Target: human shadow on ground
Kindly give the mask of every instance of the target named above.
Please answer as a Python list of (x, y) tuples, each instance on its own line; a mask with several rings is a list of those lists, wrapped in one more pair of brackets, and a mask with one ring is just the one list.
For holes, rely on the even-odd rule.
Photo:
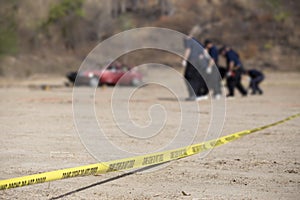
[(142, 168), (129, 172), (123, 174), (110, 178), (94, 183), (80, 188), (74, 190), (58, 196), (50, 198), (50, 200), (53, 200), (60, 199), (73, 194), (76, 193), (83, 191), (96, 186), (100, 185), (117, 180), (134, 174), (140, 172), (156, 167), (160, 165), (166, 164), (167, 162), (159, 164), (156, 165), (150, 166), (149, 166)]

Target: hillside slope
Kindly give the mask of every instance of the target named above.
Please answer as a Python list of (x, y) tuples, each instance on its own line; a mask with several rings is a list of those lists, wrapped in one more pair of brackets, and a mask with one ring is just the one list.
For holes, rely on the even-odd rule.
[[(89, 51), (100, 42), (114, 34), (135, 27), (155, 26), (169, 28), (186, 33), (195, 25), (200, 25), (204, 30), (198, 37), (199, 41), (209, 38), (215, 41), (217, 45), (227, 44), (238, 50), (246, 66), (271, 70), (294, 70), (299, 71), (300, 31), (299, 23), (300, 15), (300, 2), (295, 0), (268, 0), (264, 1), (230, 0), (208, 0), (204, 1), (190, 0), (181, 1), (169, 0), (152, 0), (148, 1), (136, 0), (109, 1), (101, 0), (64, 0), (60, 1), (56, 0), (15, 0), (13, 1), (0, 1), (1, 26), (0, 37), (0, 76), (27, 77), (36, 73), (48, 73), (63, 74), (68, 71), (77, 69)], [(164, 57), (157, 60), (168, 60), (167, 63), (171, 65), (178, 65), (178, 60), (174, 61)], [(151, 56), (161, 56), (161, 54), (151, 52)], [(143, 54), (145, 58), (149, 54)]]

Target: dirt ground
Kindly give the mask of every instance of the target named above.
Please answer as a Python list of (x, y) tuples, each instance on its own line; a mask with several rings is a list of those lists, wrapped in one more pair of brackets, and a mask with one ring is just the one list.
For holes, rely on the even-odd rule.
[[(161, 168), (148, 172), (140, 172), (126, 176), (115, 178), (124, 172), (116, 172), (103, 175), (73, 178), (18, 188), (0, 191), (0, 199), (155, 199), (295, 199), (299, 199), (300, 193), (300, 117), (280, 125), (249, 135), (228, 144), (218, 147), (202, 158), (197, 155), (172, 162)], [(55, 77), (46, 77), (42, 79), (37, 76), (25, 81), (14, 82), (4, 79), (0, 79), (0, 116), (1, 120), (0, 127), (1, 133), (0, 152), (0, 180), (54, 170), (90, 164), (98, 162), (88, 152), (80, 140), (74, 124), (72, 106), (72, 87), (62, 87), (64, 79)], [(237, 94), (235, 99), (227, 100), (225, 124), (221, 135), (227, 135), (235, 132), (268, 124), (300, 112), (300, 73), (267, 73), (267, 80), (261, 85), (265, 92), (263, 96), (250, 96), (244, 98)], [(169, 109), (166, 130), (143, 144), (143, 140), (136, 143), (123, 136), (110, 136), (115, 139), (115, 143), (123, 148), (127, 147), (132, 151), (146, 152), (155, 150), (169, 141), (177, 128), (180, 111), (177, 100), (164, 88), (157, 86), (144, 88), (131, 105), (136, 123), (146, 124), (149, 119), (145, 109), (153, 104), (160, 104)], [(96, 90), (96, 114), (103, 125), (103, 129), (112, 134), (118, 133), (110, 116), (110, 102), (112, 87), (104, 87)], [(201, 117), (199, 134), (201, 139), (201, 134), (206, 133), (211, 115), (210, 100), (198, 102)], [(186, 96), (186, 91), (182, 91), (178, 101), (188, 108), (194, 103), (181, 100)], [(53, 87), (42, 90), (37, 86), (50, 83)], [(166, 78), (168, 74), (153, 70), (153, 73)], [(170, 80), (170, 84), (176, 84), (178, 80)], [(88, 90), (88, 88), (80, 88), (80, 90)], [(120, 89), (128, 90), (127, 86)]]

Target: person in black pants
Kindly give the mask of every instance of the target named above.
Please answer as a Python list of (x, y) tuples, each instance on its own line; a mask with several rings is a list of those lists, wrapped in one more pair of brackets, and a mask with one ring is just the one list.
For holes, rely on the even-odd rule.
[(242, 64), (239, 58), (239, 55), (232, 49), (226, 46), (223, 46), (219, 51), (221, 55), (223, 55), (225, 57), (227, 66), (227, 85), (229, 92), (227, 96), (228, 97), (233, 97), (234, 95), (234, 89), (237, 88), (242, 95), (243, 96), (247, 96), (247, 92), (243, 86), (241, 82), (242, 75), (244, 71)]
[(264, 79), (264, 75), (263, 73), (259, 71), (254, 69), (249, 69), (251, 70), (247, 70), (246, 73), (250, 78), (250, 82), (249, 89), (250, 87), (252, 91), (251, 94), (254, 95), (257, 93), (261, 95), (263, 94), (263, 92), (259, 86), (259, 85)]
[(208, 95), (208, 88), (205, 82), (205, 77), (206, 72), (205, 72), (207, 64), (206, 63), (208, 59), (207, 58), (208, 54), (206, 55), (205, 56), (205, 51), (201, 44), (194, 38), (198, 31), (196, 27), (194, 27), (190, 33), (189, 36), (184, 39), (184, 45), (185, 49), (184, 58), (182, 65), (187, 68), (185, 68), (184, 77), (185, 77), (189, 96), (186, 100), (199, 100), (206, 99), (208, 98), (207, 93)]
[(187, 89), (188, 87), (189, 97), (188, 96), (187, 100), (197, 100), (197, 98), (204, 97), (208, 94), (208, 88), (203, 77), (204, 72), (205, 73), (202, 69), (200, 73), (199, 73), (191, 63), (187, 62), (186, 70), (185, 71), (184, 76), (185, 78), (188, 82)]

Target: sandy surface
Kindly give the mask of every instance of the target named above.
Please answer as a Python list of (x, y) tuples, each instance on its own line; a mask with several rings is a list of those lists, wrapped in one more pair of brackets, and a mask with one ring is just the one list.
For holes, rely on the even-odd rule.
[[(204, 157), (194, 156), (173, 162), (159, 169), (149, 172), (141, 172), (113, 180), (109, 180), (123, 173), (119, 172), (96, 176), (74, 178), (2, 191), (0, 191), (0, 199), (47, 199), (59, 197), (65, 194), (72, 193), (60, 199), (299, 199), (300, 193), (300, 117), (289, 122), (247, 136), (241, 139), (217, 148)], [(47, 90), (43, 90), (32, 86), (48, 83), (56, 85), (62, 84), (63, 79), (53, 77), (43, 80), (36, 78), (30, 80), (12, 84), (11, 80), (1, 80), (0, 97), (1, 138), (0, 147), (0, 179), (10, 178), (69, 167), (73, 167), (98, 162), (88, 152), (80, 140), (74, 125), (72, 106), (72, 88), (60, 87), (54, 87)], [(300, 112), (300, 73), (286, 73), (282, 75), (270, 72), (262, 86), (265, 92), (264, 96), (250, 96), (244, 99), (237, 94), (235, 99), (227, 101), (225, 124), (221, 135), (226, 135), (238, 131), (268, 124)], [(134, 96), (130, 108), (133, 115), (132, 119), (141, 126), (149, 124), (149, 115), (145, 110), (154, 104), (162, 104), (168, 112), (166, 125), (164, 131), (147, 140), (134, 140), (123, 135), (118, 136), (119, 132), (112, 119), (110, 103), (112, 88), (100, 88), (96, 90), (96, 115), (109, 139), (114, 140), (114, 144), (129, 151), (140, 153), (145, 153), (153, 151), (166, 145), (174, 136), (174, 131), (178, 130), (178, 121), (181, 115), (178, 102), (174, 96), (164, 88), (157, 86), (146, 87)], [(192, 142), (200, 142), (207, 130), (211, 115), (210, 101), (199, 102), (201, 119), (197, 138)], [(194, 102), (183, 102), (187, 91), (183, 91), (179, 101), (190, 113)], [(161, 76), (167, 78), (167, 74), (153, 71)], [(106, 160), (115, 155), (103, 155)], [(177, 84), (177, 80), (170, 80), (170, 84)], [(130, 90), (126, 86), (123, 91)], [(89, 88), (79, 88), (84, 91)], [(187, 133), (193, 130), (185, 129)]]

